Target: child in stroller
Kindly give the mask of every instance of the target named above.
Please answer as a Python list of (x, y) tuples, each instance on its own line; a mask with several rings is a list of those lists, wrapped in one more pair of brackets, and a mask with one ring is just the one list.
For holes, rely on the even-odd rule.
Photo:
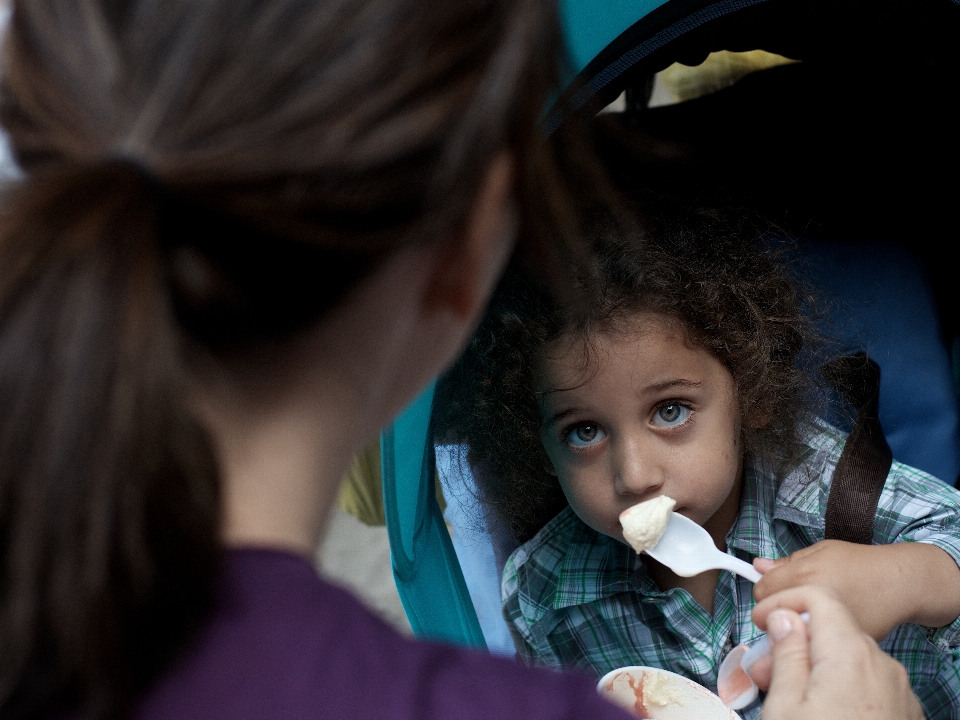
[[(959, 493), (919, 470), (894, 462), (882, 491), (871, 546), (824, 540), (823, 512), (846, 436), (813, 414), (814, 374), (798, 361), (816, 339), (794, 286), (772, 252), (759, 249), (751, 233), (717, 214), (669, 208), (662, 197), (641, 214), (646, 218), (642, 239), (613, 221), (600, 222), (592, 238), (598, 261), (580, 269), (583, 291), (572, 309), (557, 305), (523, 279), (507, 284), (461, 362), (440, 384), (435, 421), (442, 436), (468, 444), (481, 498), (507, 523), (518, 545), (505, 564), (502, 589), (503, 609), (520, 657), (531, 664), (582, 668), (599, 676), (621, 665), (663, 666), (715, 689), (719, 662), (735, 644), (753, 642), (760, 634), (750, 619), (755, 590), (744, 580), (718, 571), (684, 579), (625, 546), (617, 519), (622, 509), (664, 493), (678, 500), (678, 510), (707, 528), (718, 547), (753, 561), (770, 573), (755, 589), (760, 600), (773, 589), (813, 581), (834, 586), (853, 608), (863, 626), (906, 666), (928, 715), (940, 717), (960, 706), (960, 688), (953, 653), (960, 640)], [(791, 556), (791, 562), (774, 564), (761, 559)], [(759, 711), (759, 702), (744, 712), (749, 719)]]

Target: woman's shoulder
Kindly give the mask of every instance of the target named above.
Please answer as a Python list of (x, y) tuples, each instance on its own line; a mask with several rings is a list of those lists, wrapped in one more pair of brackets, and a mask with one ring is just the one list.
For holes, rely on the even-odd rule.
[(596, 696), (588, 679), (532, 670), (504, 659), (443, 644), (419, 642), (402, 636), (363, 607), (351, 594), (320, 579), (308, 561), (285, 552), (266, 550), (241, 550), (228, 553), (216, 608), (189, 651), (148, 693), (135, 716), (139, 720), (156, 720), (169, 717), (243, 720), (247, 718), (339, 718), (374, 717), (396, 720), (411, 718), (528, 718), (620, 717)]

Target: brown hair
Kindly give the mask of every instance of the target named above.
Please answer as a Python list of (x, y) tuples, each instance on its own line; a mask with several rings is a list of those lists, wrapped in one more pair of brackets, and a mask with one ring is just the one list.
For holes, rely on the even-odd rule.
[(517, 543), (530, 539), (566, 502), (540, 440), (541, 415), (534, 387), (536, 365), (547, 345), (564, 335), (582, 341), (584, 367), (589, 367), (592, 333), (629, 331), (631, 315), (649, 310), (679, 321), (690, 342), (711, 352), (732, 373), (742, 415), (770, 418), (761, 428), (743, 427), (744, 451), (782, 464), (796, 460), (804, 422), (812, 408), (821, 409), (824, 396), (816, 366), (824, 347), (809, 321), (811, 308), (778, 259), (780, 253), (763, 247), (761, 236), (768, 226), (745, 214), (704, 209), (635, 188), (632, 192), (639, 225), (633, 230), (601, 214), (588, 238), (596, 257), (577, 271), (582, 293), (575, 306), (557, 303), (521, 270), (509, 271), (473, 341), (456, 365), (440, 381), (434, 415), (435, 426), (443, 441), (468, 443), (468, 459), (475, 472), (481, 499), (506, 521)]
[(384, 256), (403, 242), (429, 242), (455, 232), (468, 212), (478, 181), (496, 153), (509, 147), (519, 166), (517, 193), (529, 252), (559, 267), (576, 242), (546, 243), (571, 219), (557, 170), (567, 163), (537, 139), (536, 121), (556, 81), (557, 29), (553, 5), (535, 0), (290, 0), (130, 1), (23, 0), (15, 5), (4, 47), (0, 115), (26, 177), (7, 191), (0, 226), (0, 661), (0, 715), (11, 718), (39, 716), (63, 707), (82, 708), (88, 717), (117, 717), (188, 642), (210, 602), (219, 552), (217, 471), (210, 443), (187, 407), (182, 388), (186, 348), (237, 358), (265, 345), (279, 347), (330, 308)]

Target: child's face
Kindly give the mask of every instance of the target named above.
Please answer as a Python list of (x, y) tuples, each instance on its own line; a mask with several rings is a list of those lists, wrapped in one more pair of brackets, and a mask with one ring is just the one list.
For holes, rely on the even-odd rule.
[(719, 544), (738, 513), (742, 466), (741, 421), (732, 375), (709, 351), (689, 345), (680, 327), (654, 313), (631, 315), (629, 333), (596, 332), (590, 336), (591, 354), (585, 368), (582, 342), (563, 339), (549, 345), (536, 371), (542, 421), (541, 439), (567, 499), (579, 518), (598, 531), (623, 542), (619, 516), (627, 507), (663, 494), (677, 500), (676, 510), (707, 528)]

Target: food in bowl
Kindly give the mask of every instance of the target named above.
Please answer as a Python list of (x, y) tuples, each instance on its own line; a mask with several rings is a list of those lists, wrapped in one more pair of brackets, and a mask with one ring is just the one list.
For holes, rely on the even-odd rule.
[(717, 696), (706, 688), (684, 677), (662, 669), (642, 666), (631, 666), (614, 670), (601, 678), (597, 686), (598, 692), (615, 704), (623, 708), (638, 718), (654, 720), (739, 720), (739, 716), (724, 705)]

